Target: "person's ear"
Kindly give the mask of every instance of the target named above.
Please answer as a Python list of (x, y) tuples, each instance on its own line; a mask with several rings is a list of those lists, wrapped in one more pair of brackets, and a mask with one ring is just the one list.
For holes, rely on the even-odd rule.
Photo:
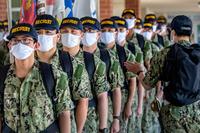
[(80, 36), (81, 38), (82, 39), (83, 39), (84, 33), (85, 32), (81, 32)]
[(129, 33), (129, 30), (126, 30), (126, 37)]
[(34, 49), (37, 50), (40, 46), (40, 45), (38, 41), (34, 43)]
[(59, 42), (61, 38), (61, 35), (59, 31), (56, 35), (56, 42)]

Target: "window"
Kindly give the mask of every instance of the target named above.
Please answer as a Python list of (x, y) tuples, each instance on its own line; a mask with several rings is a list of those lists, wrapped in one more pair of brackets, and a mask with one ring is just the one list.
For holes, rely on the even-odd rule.
[(11, 0), (12, 12), (12, 20), (16, 21), (19, 20), (20, 16), (20, 10), (21, 0)]

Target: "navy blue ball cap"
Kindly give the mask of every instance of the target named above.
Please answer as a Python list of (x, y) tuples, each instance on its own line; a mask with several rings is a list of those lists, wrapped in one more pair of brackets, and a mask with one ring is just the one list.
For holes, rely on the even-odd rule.
[(33, 26), (27, 23), (20, 23), (16, 25), (11, 28), (10, 33), (7, 38), (9, 40), (10, 40), (16, 36), (20, 35), (24, 35), (32, 37), (36, 42), (38, 39), (38, 35), (36, 31), (33, 27)]
[(90, 28), (94, 30), (99, 30), (97, 31), (101, 30), (101, 26), (98, 20), (94, 18), (88, 16), (86, 17), (81, 18), (81, 23), (82, 21), (83, 28)]
[(63, 27), (68, 27), (79, 30), (83, 31), (83, 26), (79, 18), (73, 17), (67, 17), (69, 18), (64, 18), (61, 23), (60, 29), (65, 28)]
[(113, 19), (105, 19), (101, 21), (101, 27), (102, 29), (106, 27), (113, 28), (117, 29), (118, 27), (118, 26)]
[(110, 18), (113, 19), (118, 26), (119, 27), (128, 28), (128, 25), (125, 19), (121, 18), (117, 16), (114, 16)]
[(128, 14), (130, 14), (135, 17), (136, 17), (135, 12), (135, 10), (133, 9), (124, 9), (122, 13), (122, 17), (123, 17)]
[(174, 30), (175, 30), (175, 32), (179, 35), (191, 35), (192, 31), (192, 20), (188, 17), (184, 15), (179, 15), (177, 16), (172, 20), (171, 25), (171, 29)]
[(148, 22), (153, 23), (157, 21), (156, 15), (154, 14), (147, 14), (144, 19), (144, 21)]
[(44, 29), (47, 30), (55, 30), (59, 31), (59, 24), (55, 17), (51, 16), (53, 15), (44, 14), (42, 15), (38, 15), (36, 19), (35, 18), (34, 26), (36, 30)]
[(159, 16), (157, 20), (157, 23), (162, 24), (167, 24), (167, 20), (165, 16)]
[(145, 21), (143, 25), (144, 28), (147, 28), (152, 29), (153, 25), (151, 22)]

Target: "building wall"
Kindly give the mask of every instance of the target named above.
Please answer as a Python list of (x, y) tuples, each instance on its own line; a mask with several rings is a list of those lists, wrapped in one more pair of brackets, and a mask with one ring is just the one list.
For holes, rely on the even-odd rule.
[(101, 20), (105, 18), (107, 18), (113, 16), (121, 16), (122, 13), (125, 8), (134, 9), (136, 12), (137, 17), (141, 17), (141, 1), (139, 0), (100, 0), (100, 16)]
[(113, 16), (121, 16), (122, 13), (125, 8), (125, 1), (123, 0), (114, 0), (113, 3)]
[(141, 0), (125, 0), (125, 7), (130, 9), (134, 9), (136, 13), (136, 17), (141, 17)]
[(113, 14), (113, 1), (115, 0), (100, 0), (100, 20), (111, 17)]
[(6, 20), (7, 18), (7, 9), (6, 0), (0, 0), (0, 20)]

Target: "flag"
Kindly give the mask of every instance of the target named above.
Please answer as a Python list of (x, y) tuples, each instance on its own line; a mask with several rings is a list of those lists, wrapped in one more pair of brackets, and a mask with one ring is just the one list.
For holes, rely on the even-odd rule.
[(55, 0), (46, 0), (46, 12), (44, 13), (51, 15), (53, 15), (53, 10), (55, 2)]
[(96, 18), (97, 17), (96, 12), (97, 0), (87, 0), (87, 2), (84, 0), (75, 0), (73, 8), (73, 13), (74, 17), (82, 18), (83, 17), (88, 16)]
[(37, 15), (44, 14), (45, 14), (46, 10), (46, 6), (45, 8), (46, 4), (45, 6), (46, 2), (46, 0), (37, 0)]
[(96, 18), (97, 18), (96, 5), (97, 7), (96, 2), (96, 0), (90, 0), (90, 9), (91, 17)]
[(65, 0), (65, 13), (66, 17), (72, 17), (73, 15), (72, 9), (73, 5), (73, 0)]
[(36, 17), (36, 0), (22, 0), (22, 3), (20, 13), (20, 23), (26, 23), (33, 24), (34, 21)]
[(46, 14), (49, 14), (55, 17), (59, 20), (62, 20), (65, 16), (65, 0), (46, 0)]

